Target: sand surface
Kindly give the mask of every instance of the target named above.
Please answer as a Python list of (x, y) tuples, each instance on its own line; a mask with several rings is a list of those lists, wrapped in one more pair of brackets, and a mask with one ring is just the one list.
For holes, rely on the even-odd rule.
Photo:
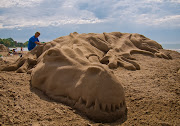
[[(96, 123), (90, 120), (80, 112), (64, 104), (56, 102), (45, 95), (39, 90), (30, 86), (30, 74), (0, 71), (0, 125), (14, 125), (55, 126), (72, 126), (76, 125), (89, 126), (96, 126), (117, 125), (128, 126), (135, 125), (142, 126), (140, 125), (167, 126), (180, 126), (180, 74), (178, 71), (180, 68), (180, 53), (174, 51), (170, 51), (170, 53), (173, 58), (172, 60), (162, 59), (164, 58), (153, 58), (149, 56), (145, 56), (140, 54), (134, 54), (133, 57), (136, 58), (136, 62), (142, 66), (140, 70), (133, 71), (127, 70), (122, 67), (117, 67), (119, 68), (113, 70), (116, 77), (120, 80), (122, 85), (124, 88), (127, 107), (128, 111), (127, 115), (127, 119), (122, 124), (119, 120), (113, 123)], [(0, 68), (6, 65), (11, 61), (15, 61), (16, 57), (6, 57), (6, 61), (0, 60)]]

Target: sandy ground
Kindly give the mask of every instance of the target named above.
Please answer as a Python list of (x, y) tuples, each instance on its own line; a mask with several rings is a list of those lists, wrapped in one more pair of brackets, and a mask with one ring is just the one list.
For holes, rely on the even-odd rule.
[[(120, 68), (113, 70), (114, 73), (119, 80), (122, 84), (124, 88), (126, 97), (126, 102), (128, 110), (127, 119), (123, 123), (119, 120), (113, 123), (96, 123), (90, 120), (84, 115), (68, 106), (61, 103), (56, 102), (50, 99), (39, 90), (31, 87), (30, 84), (30, 75), (31, 74), (0, 71), (0, 125), (4, 125), (37, 126), (80, 126), (78, 125), (87, 126), (104, 126), (108, 125), (113, 126), (117, 125), (126, 126), (133, 126), (131, 125), (139, 126), (143, 125), (145, 126), (149, 125), (154, 126), (180, 126), (180, 72), (178, 73), (179, 68), (180, 70), (180, 53), (173, 51), (171, 53), (173, 60), (169, 60), (158, 58), (153, 58), (149, 56), (140, 55), (140, 54), (133, 55), (134, 58), (136, 58), (136, 62), (140, 64), (141, 70), (133, 71), (125, 70), (124, 68)], [(5, 65), (15, 60), (19, 56), (12, 56), (0, 61), (0, 69)]]

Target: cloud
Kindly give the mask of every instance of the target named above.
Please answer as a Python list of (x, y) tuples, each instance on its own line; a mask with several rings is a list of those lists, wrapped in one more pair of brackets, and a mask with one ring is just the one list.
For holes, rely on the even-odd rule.
[(177, 0), (175, 1), (171, 0), (167, 1), (163, 0), (150, 0), (146, 1), (142, 0), (137, 1), (133, 0), (129, 0), (127, 1), (120, 1), (111, 9), (115, 12), (113, 13), (112, 11), (111, 17), (114, 22), (118, 22), (119, 20), (119, 24), (143, 25), (143, 27), (147, 27), (151, 26), (155, 27), (174, 28), (180, 28), (180, 5)]
[[(22, 8), (16, 7), (6, 10), (1, 16), (0, 23), (2, 22), (3, 25), (1, 26), (4, 28), (9, 28), (28, 27), (41, 27), (54, 26), (58, 26), (68, 24), (82, 24), (99, 23), (105, 21), (99, 19), (92, 13), (88, 11), (84, 10), (79, 10), (76, 8), (74, 6), (75, 3), (71, 1), (59, 1), (53, 0), (50, 2), (46, 1), (42, 2), (42, 0), (41, 1), (41, 5), (31, 6), (33, 7), (27, 7), (22, 10)], [(33, 4), (31, 3), (27, 3), (31, 0), (25, 2), (27, 2), (26, 6), (27, 5)], [(20, 4), (24, 4), (21, 2), (23, 1), (19, 2), (17, 6)], [(50, 6), (50, 4), (54, 5), (52, 6)], [(56, 1), (56, 4), (52, 4), (53, 3), (55, 3)], [(30, 1), (32, 2), (34, 2), (34, 1)]]
[(1, 23), (0, 25), (0, 29), (4, 28), (3, 27)]
[(161, 3), (165, 1), (163, 0), (147, 0), (145, 1), (150, 3), (151, 2), (156, 2)]
[(180, 3), (180, 0), (146, 0), (146, 2), (155, 2), (160, 3), (167, 2)]
[(46, 18), (36, 20), (36, 19), (29, 20), (27, 19), (23, 19), (19, 20), (19, 18), (17, 19), (9, 20), (9, 22), (7, 23), (3, 23), (5, 24), (1, 25), (1, 28), (8, 28), (13, 29), (11, 28), (27, 27), (42, 27), (55, 26), (59, 26), (69, 24), (91, 24), (103, 22), (103, 21), (96, 18), (91, 19), (89, 18), (90, 19), (77, 18), (61, 17), (62, 18), (55, 17), (50, 19), (46, 17)]
[(155, 26), (168, 27), (166, 28), (171, 27), (175, 28), (180, 27), (180, 15), (173, 15), (161, 17), (157, 17), (156, 15), (148, 15), (144, 14), (140, 15), (137, 19), (139, 19), (135, 21), (140, 24), (144, 24), (150, 26)]
[(179, 16), (179, 12), (180, 8), (178, 5), (180, 4), (180, 0), (125, 0), (91, 0), (50, 0), (52, 1), (46, 0), (1, 0), (0, 7), (0, 23), (0, 28), (13, 28), (34, 27), (38, 27), (59, 26), (69, 24), (86, 24), (107, 23), (112, 24), (116, 23), (120, 25), (126, 25), (131, 24), (135, 25), (138, 24), (142, 24), (146, 26), (155, 26), (166, 27), (166, 23), (170, 28), (170, 26), (174, 27), (175, 26), (180, 27), (179, 24), (180, 21)]
[(169, 0), (172, 2), (176, 3), (180, 3), (180, 0)]
[(0, 7), (1, 8), (17, 7), (28, 7), (33, 6), (37, 4), (39, 4), (44, 0), (1, 0)]

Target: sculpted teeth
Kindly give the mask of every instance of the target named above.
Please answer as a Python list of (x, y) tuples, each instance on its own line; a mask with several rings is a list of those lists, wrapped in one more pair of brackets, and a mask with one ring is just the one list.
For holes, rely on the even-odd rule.
[(81, 106), (82, 105), (82, 101), (81, 96), (77, 102), (76, 102), (74, 106)]
[(102, 110), (105, 111), (106, 107), (106, 106), (107, 105), (102, 103)]
[(107, 110), (110, 111), (111, 111), (111, 104), (107, 104)]
[(116, 110), (120, 109), (120, 105), (118, 104), (116, 105), (114, 106), (116, 106)]
[(95, 110), (100, 110), (100, 105), (97, 99), (95, 101)]
[(123, 103), (120, 103), (120, 108), (124, 107), (123, 106)]
[(106, 112), (116, 112), (120, 110), (124, 105), (124, 101), (120, 102), (122, 103), (116, 104), (110, 104), (98, 103), (100, 102), (96, 99), (94, 103), (90, 101), (87, 101), (86, 103), (85, 99), (83, 103), (83, 99), (80, 97), (78, 101), (75, 103), (74, 102), (74, 106), (77, 106), (75, 107), (80, 106), (82, 107), (82, 105), (85, 106), (85, 107), (91, 109), (89, 110), (94, 110), (99, 111), (100, 110)]
[(111, 109), (114, 113), (115, 110), (115, 106), (116, 105), (112, 104)]
[(89, 108), (91, 106), (92, 102), (88, 101), (86, 103), (86, 107)]
[(92, 106), (89, 108), (92, 112), (94, 110), (94, 106)]
[(125, 101), (123, 101), (123, 106), (125, 106)]
[(83, 102), (81, 96), (78, 101), (79, 104), (82, 104)]

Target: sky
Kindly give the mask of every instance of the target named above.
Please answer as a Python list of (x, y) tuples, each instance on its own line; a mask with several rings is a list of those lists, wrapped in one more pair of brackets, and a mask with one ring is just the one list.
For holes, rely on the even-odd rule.
[(41, 34), (38, 40), (46, 42), (53, 40), (59, 37), (68, 35), (73, 32), (84, 33), (100, 33), (107, 32), (107, 33), (116, 31), (124, 33), (137, 33), (142, 34), (151, 39), (156, 41), (161, 44), (165, 43), (173, 43), (180, 44), (180, 0), (0, 0), (0, 38), (8, 38), (10, 37), (19, 42), (24, 42), (28, 41), (31, 36), (38, 30)]

